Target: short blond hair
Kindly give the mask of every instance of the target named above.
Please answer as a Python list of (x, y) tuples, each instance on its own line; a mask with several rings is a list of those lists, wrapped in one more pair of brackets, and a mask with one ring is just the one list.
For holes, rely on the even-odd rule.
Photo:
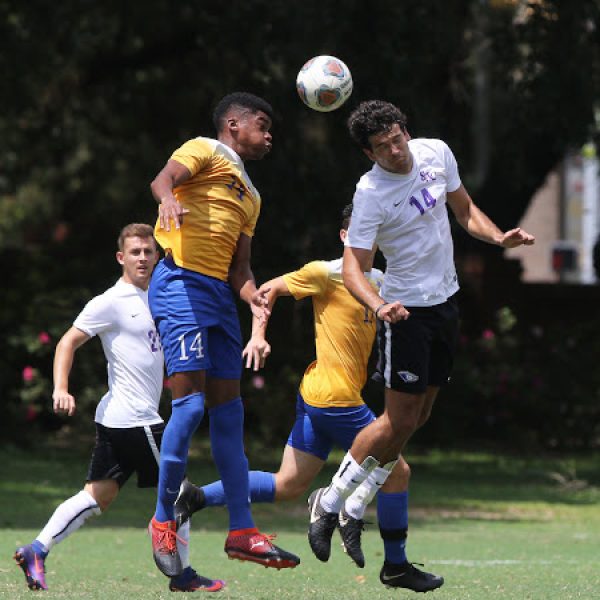
[(156, 245), (154, 234), (154, 228), (150, 225), (142, 223), (132, 223), (123, 227), (117, 240), (118, 248), (121, 252), (124, 250), (124, 243), (126, 238), (134, 237), (147, 238), (151, 237)]

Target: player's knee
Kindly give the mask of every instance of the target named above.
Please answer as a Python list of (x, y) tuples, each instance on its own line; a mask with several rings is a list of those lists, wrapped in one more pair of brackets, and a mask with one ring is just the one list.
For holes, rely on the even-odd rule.
[(277, 501), (296, 500), (308, 489), (309, 485), (310, 484), (292, 479), (276, 477), (276, 488), (275, 497)]

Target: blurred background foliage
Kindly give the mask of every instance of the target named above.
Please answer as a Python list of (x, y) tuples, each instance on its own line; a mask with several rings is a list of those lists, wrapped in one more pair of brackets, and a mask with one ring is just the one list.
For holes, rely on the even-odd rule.
[[(377, 0), (279, 2), (255, 0), (220, 3), (156, 0), (134, 2), (77, 0), (20, 2), (0, 0), (0, 103), (0, 256), (4, 268), (0, 308), (0, 326), (5, 350), (0, 355), (0, 394), (4, 412), (0, 427), (2, 439), (24, 439), (40, 429), (61, 429), (66, 421), (50, 414), (51, 366), (54, 344), (89, 298), (111, 285), (120, 273), (114, 257), (116, 235), (124, 224), (135, 221), (154, 222), (156, 210), (148, 184), (178, 144), (196, 135), (213, 135), (210, 112), (220, 97), (233, 90), (247, 90), (266, 97), (275, 108), (274, 151), (265, 161), (247, 167), (265, 202), (253, 247), (253, 267), (258, 281), (292, 270), (313, 259), (339, 256), (339, 215), (369, 161), (349, 142), (344, 119), (360, 100), (378, 97), (397, 103), (408, 115), (411, 135), (444, 138), (457, 155), (463, 180), (477, 202), (502, 229), (516, 225), (532, 194), (567, 150), (597, 137), (596, 115), (599, 86), (599, 3), (595, 0), (451, 0), (413, 3)], [(469, 251), (483, 254), (493, 285), (474, 301), (465, 282), (464, 338), (454, 379), (431, 422), (415, 441), (463, 444), (481, 438), (499, 442), (578, 447), (597, 445), (599, 384), (593, 360), (598, 355), (599, 323), (574, 325), (568, 336), (551, 318), (540, 324), (541, 338), (531, 334), (531, 323), (518, 320), (519, 274), (503, 261), (500, 250), (480, 244), (456, 229), (456, 260)], [(264, 374), (244, 377), (250, 437), (258, 431), (266, 444), (282, 445), (291, 419), (297, 383), (314, 353), (310, 303), (280, 302), (270, 331), (274, 353)], [(356, 89), (346, 106), (330, 115), (311, 112), (296, 98), (295, 75), (306, 59), (319, 54), (339, 55), (352, 69)], [(98, 342), (80, 349), (71, 382), (81, 410), (70, 426), (85, 427), (104, 388), (106, 372)], [(509, 328), (499, 323), (497, 310), (514, 311), (516, 322)], [(367, 388), (366, 395), (376, 403), (381, 395)], [(243, 327), (248, 328), (248, 312), (242, 308)]]

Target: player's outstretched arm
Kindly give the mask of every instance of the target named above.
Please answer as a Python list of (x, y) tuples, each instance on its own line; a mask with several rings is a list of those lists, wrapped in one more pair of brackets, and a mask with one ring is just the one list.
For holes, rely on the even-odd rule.
[[(266, 338), (266, 331), (268, 319), (262, 321), (255, 315), (253, 315), (252, 328), (252, 332), (251, 337), (243, 351), (243, 357), (246, 361), (245, 368), (251, 368), (256, 371), (263, 367), (267, 358), (271, 352), (271, 347)], [(276, 300), (280, 296), (287, 296), (291, 295), (283, 277), (277, 277), (261, 285), (256, 292), (260, 296), (265, 297), (271, 314)]]
[(172, 159), (170, 159), (152, 182), (150, 186), (154, 198), (159, 205), (159, 220), (161, 228), (170, 231), (170, 223), (172, 219), (177, 230), (183, 221), (183, 216), (190, 211), (179, 204), (173, 194), (173, 189), (183, 183), (191, 177), (191, 173), (187, 167)]
[(513, 229), (504, 233), (477, 207), (462, 184), (458, 189), (447, 194), (447, 201), (458, 221), (465, 230), (472, 236), (485, 242), (498, 245), (507, 248), (515, 247), (521, 245), (532, 245), (535, 241), (535, 237), (520, 228)]
[(53, 371), (54, 387), (53, 396), (53, 408), (55, 413), (64, 412), (70, 417), (74, 414), (76, 406), (75, 399), (68, 391), (69, 385), (69, 378), (74, 358), (75, 351), (91, 338), (88, 335), (75, 327), (71, 327), (62, 337), (58, 343), (55, 352)]

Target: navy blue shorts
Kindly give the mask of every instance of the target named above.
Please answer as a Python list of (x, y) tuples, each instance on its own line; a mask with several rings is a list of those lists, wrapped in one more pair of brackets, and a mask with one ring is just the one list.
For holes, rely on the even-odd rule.
[(334, 443), (345, 450), (350, 448), (357, 434), (377, 418), (368, 406), (364, 405), (350, 407), (322, 408), (314, 407), (306, 403), (300, 394), (298, 393), (296, 407), (296, 419), (286, 444), (296, 449), (326, 460)]
[(242, 344), (240, 327), (234, 295), (228, 283), (178, 266), (168, 257), (159, 262), (154, 271), (149, 288), (149, 306), (161, 339), (164, 352), (167, 373), (170, 377), (173, 373), (205, 370), (210, 377), (226, 379), (240, 379), (242, 372)]

